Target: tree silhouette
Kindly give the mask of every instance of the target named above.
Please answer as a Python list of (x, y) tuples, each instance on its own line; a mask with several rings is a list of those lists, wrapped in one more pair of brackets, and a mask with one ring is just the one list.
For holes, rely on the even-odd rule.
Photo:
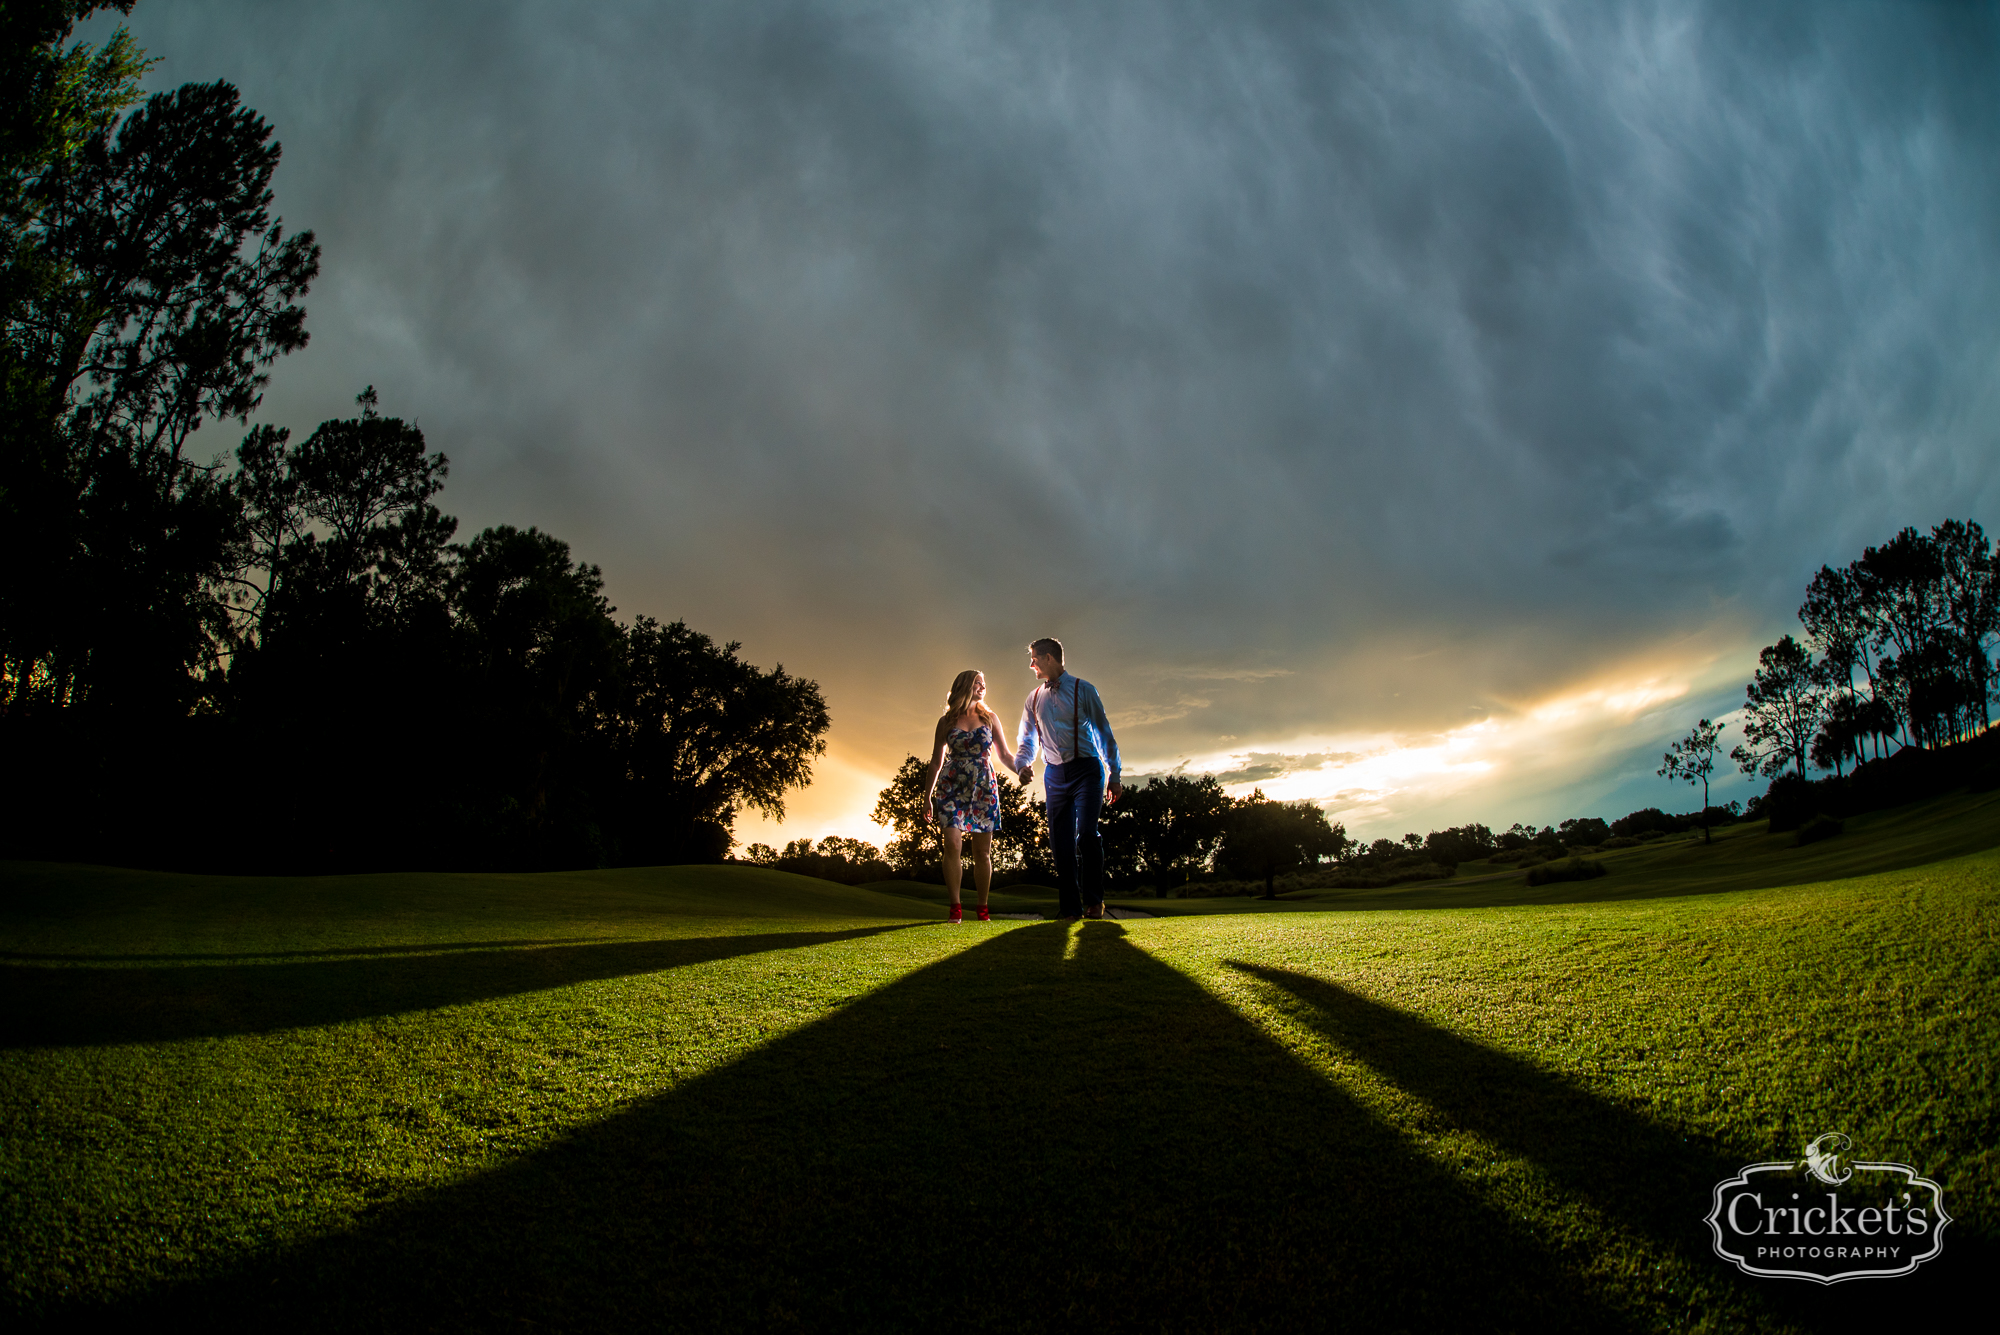
[(1236, 875), (1264, 879), (1266, 900), (1275, 898), (1275, 876), (1326, 857), (1339, 858), (1351, 843), (1341, 826), (1329, 825), (1325, 812), (1311, 801), (1283, 802), (1269, 800), (1258, 789), (1231, 808), (1217, 858)]
[[(1838, 760), (1861, 741), (1858, 722), (1875, 699), (1873, 688), (1877, 669), (1870, 652), (1874, 625), (1860, 577), (1854, 569), (1838, 570), (1824, 565), (1809, 584), (1806, 599), (1797, 611), (1809, 648), (1820, 655), (1827, 683), (1842, 692), (1839, 699), (1829, 703), (1829, 719), (1838, 719), (1824, 749)], [(1864, 700), (1854, 679), (1858, 669), (1870, 681), (1870, 694)]]
[(1825, 737), (1815, 741), (1814, 763), (1837, 770), (1849, 756), (1861, 759), (1861, 742), (1872, 737), (1879, 757), (1884, 739), (1931, 748), (1990, 726), (1993, 683), (1992, 643), (2000, 633), (2000, 558), (1976, 521), (1946, 520), (1925, 534), (1909, 526), (1841, 571), (1825, 566), (1814, 578), (1799, 612), (1809, 646), (1821, 655), (1828, 684), (1846, 695), (1848, 704), (1833, 710)]
[(90, 132), (10, 177), (5, 314), (8, 449), (4, 466), (10, 534), (0, 644), (16, 695), (31, 681), (45, 682), (50, 701), (179, 717), (215, 679), (218, 646), (230, 626), (224, 594), (242, 534), (226, 479), (185, 455), (188, 437), (208, 419), (243, 418), (259, 404), (273, 359), (305, 345), (304, 312), (297, 302), (318, 272), (319, 250), (310, 232), (288, 236), (270, 214), (269, 180), (280, 155), (268, 125), (238, 103), (229, 84), (190, 85), (154, 96), (113, 129), (110, 114), (141, 64), (127, 45), (71, 125)]
[(1762, 649), (1754, 681), (1746, 688), (1747, 704), (1743, 725), (1746, 741), (1729, 752), (1744, 773), (1774, 776), (1790, 764), (1803, 780), (1810, 746), (1824, 715), (1828, 694), (1823, 674), (1816, 668), (1807, 649), (1788, 634), (1775, 645)]
[[(357, 418), (323, 422), (301, 446), (289, 446), (289, 432), (265, 425), (252, 430), (239, 447), (234, 490), (241, 501), (247, 541), (237, 577), (241, 649), (256, 649), (274, 633), (312, 623), (337, 606), (358, 622), (403, 622), (441, 607), (448, 596), (454, 557), (448, 545), (457, 523), (430, 504), (449, 471), (444, 454), (426, 454), (423, 433), (398, 419), (381, 417), (372, 386), (356, 398), (362, 412)], [(364, 634), (357, 623), (333, 634), (358, 641)]]
[(617, 678), (600, 693), (602, 716), (597, 744), (609, 748), (612, 766), (598, 801), (614, 806), (623, 840), (619, 860), (627, 862), (718, 861), (728, 852), (732, 821), (745, 807), (781, 821), (786, 790), (810, 784), (812, 761), (824, 752), (829, 716), (817, 683), (789, 675), (781, 664), (767, 672), (738, 658), (739, 643), (719, 644), (679, 622), (663, 625), (642, 615), (621, 638)]
[[(1829, 700), (1825, 717), (1812, 745), (1810, 759), (1817, 768), (1843, 773), (1846, 762), (1862, 763), (1867, 759), (1868, 749), (1865, 743), (1873, 740), (1876, 757), (1882, 754), (1884, 742), (1895, 735), (1900, 726), (1891, 693), (1879, 691), (1874, 695), (1837, 694)], [(1887, 684), (1895, 685), (1892, 677)]]
[(1608, 823), (1597, 817), (1567, 818), (1556, 827), (1561, 843), (1567, 846), (1594, 846), (1611, 837)]
[(805, 838), (789, 841), (781, 851), (762, 843), (751, 843), (739, 861), (852, 885), (887, 880), (893, 875), (893, 868), (881, 858), (880, 850), (868, 843), (839, 836), (826, 836), (815, 846)]
[(1476, 823), (1432, 832), (1425, 837), (1423, 851), (1437, 864), (1455, 868), (1458, 864), (1491, 855), (1497, 848), (1496, 837), (1486, 825)]
[(1012, 782), (1002, 774), (998, 786), (1002, 828), (993, 836), (994, 866), (998, 870), (1035, 872), (1045, 879), (1053, 877), (1045, 803), (1029, 796), (1028, 790)]
[(1705, 718), (1700, 720), (1686, 737), (1673, 743), (1663, 755), (1663, 766), (1657, 772), (1660, 776), (1701, 786), (1703, 795), (1702, 826), (1705, 844), (1713, 843), (1707, 813), (1710, 806), (1709, 782), (1720, 748), (1719, 737), (1723, 727)]
[(1878, 651), (1893, 649), (1878, 668), (1878, 694), (1892, 701), (1906, 722), (1909, 742), (1930, 748), (1946, 742), (1958, 729), (1961, 714), (1970, 715), (1970, 683), (1963, 675), (1965, 665), (1951, 631), (1944, 558), (1936, 539), (1908, 526), (1883, 546), (1867, 548), (1852, 568), (1874, 628), (1870, 643)]
[(918, 871), (938, 861), (942, 855), (941, 834), (932, 813), (925, 782), (929, 767), (926, 761), (912, 754), (906, 758), (889, 783), (879, 794), (870, 819), (878, 825), (893, 828), (898, 837), (884, 850), (890, 862), (907, 873)]
[(1932, 530), (1931, 545), (1937, 557), (1944, 638), (1958, 661), (1966, 705), (1963, 733), (1970, 734), (1975, 713), (1980, 729), (1991, 726), (1990, 701), (1993, 677), (1988, 645), (2000, 632), (2000, 553), (1993, 550), (1977, 522), (1948, 520)]
[(1143, 786), (1128, 791), (1117, 807), (1132, 824), (1139, 861), (1154, 881), (1156, 898), (1164, 898), (1177, 877), (1184, 882), (1189, 870), (1204, 864), (1220, 843), (1232, 804), (1215, 777), (1172, 774), (1152, 779)]
[[(190, 456), (192, 435), (207, 422), (246, 417), (259, 404), (276, 358), (306, 345), (301, 298), (319, 270), (312, 234), (287, 234), (270, 210), (279, 145), (228, 84), (186, 85), (132, 107), (146, 63), (122, 31), (99, 48), (67, 44), (74, 20), (100, 7), (83, 0), (23, 0), (0, 11), (0, 603), (0, 802), (10, 837), (49, 852), (257, 871), (442, 866), (528, 867), (721, 858), (739, 809), (782, 814), (786, 790), (808, 783), (829, 722), (817, 684), (754, 666), (682, 624), (614, 622), (599, 574), (550, 534), (501, 526), (454, 546), (456, 523), (434, 505), (448, 468), (414, 426), (382, 414), (371, 387), (355, 417), (325, 422), (297, 445), (285, 429), (259, 425), (237, 447), (234, 472)], [(159, 794), (182, 789), (229, 795), (228, 822), (194, 822)]]

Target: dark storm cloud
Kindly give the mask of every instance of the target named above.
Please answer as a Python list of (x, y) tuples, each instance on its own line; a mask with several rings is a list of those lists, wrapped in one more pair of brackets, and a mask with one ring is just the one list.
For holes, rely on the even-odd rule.
[(237, 6), (140, 1), (133, 31), (163, 61), (156, 83), (227, 76), (280, 130), (280, 208), (327, 244), (309, 352), (280, 367), (266, 416), (307, 427), (370, 382), (454, 457), (450, 503), (471, 522), (540, 522), (604, 565), (621, 608), (687, 618), (829, 683), (852, 744), (891, 752), (961, 660), (1002, 666), (1032, 634), (1069, 636), (1153, 760), (1354, 727), (1445, 728), (1725, 621), (1752, 639), (1778, 623), (1817, 564), (1946, 514), (1994, 517), (2000, 159), (1993, 12), (1970, 6), (890, 4)]

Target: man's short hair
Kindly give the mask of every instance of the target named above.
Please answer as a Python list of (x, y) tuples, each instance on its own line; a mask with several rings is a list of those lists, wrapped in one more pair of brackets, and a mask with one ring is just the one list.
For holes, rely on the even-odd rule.
[(1051, 657), (1060, 664), (1064, 661), (1064, 651), (1063, 646), (1059, 640), (1052, 638), (1041, 638), (1032, 642), (1029, 647), (1032, 653)]

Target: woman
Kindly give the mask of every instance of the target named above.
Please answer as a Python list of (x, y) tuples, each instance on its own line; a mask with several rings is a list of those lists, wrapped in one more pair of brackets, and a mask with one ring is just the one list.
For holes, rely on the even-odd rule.
[(923, 782), (927, 811), (942, 825), (944, 878), (950, 897), (949, 923), (961, 923), (962, 842), (969, 841), (974, 862), (979, 921), (990, 921), (989, 896), (992, 869), (991, 842), (1001, 823), (998, 781), (988, 753), (996, 748), (1007, 771), (1015, 769), (1015, 757), (1008, 745), (1000, 718), (985, 705), (986, 683), (982, 673), (970, 669), (958, 674), (951, 686), (945, 711), (937, 722), (931, 759)]

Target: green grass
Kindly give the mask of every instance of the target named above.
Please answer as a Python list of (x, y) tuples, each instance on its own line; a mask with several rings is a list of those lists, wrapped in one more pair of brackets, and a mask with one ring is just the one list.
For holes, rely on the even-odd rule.
[[(1000, 913), (1030, 913), (1052, 917), (1056, 911), (1059, 893), (1056, 888), (1029, 884), (1022, 884), (991, 892), (989, 902), (992, 911)], [(949, 896), (943, 885), (909, 880), (894, 880), (873, 883), (865, 888), (890, 896), (934, 906), (941, 911), (948, 906)], [(978, 900), (968, 877), (961, 891), (962, 902), (969, 914)]]
[[(1186, 916), (1115, 923), (939, 926), (936, 904), (753, 869), (664, 869), (557, 875), (227, 879), (14, 864), (0, 867), (0, 1261), (14, 1315), (60, 1325), (91, 1315), (325, 1326), (785, 1326), (1227, 1328), (1826, 1328), (1908, 1317), (1983, 1274), (2000, 1226), (1994, 1059), (2000, 1032), (2000, 862), (1991, 804), (1956, 798), (1787, 853), (1753, 827), (1702, 850), (1676, 844), (1608, 855), (1604, 879), (1537, 889), (1592, 896), (1573, 903), (1344, 911), (1232, 901), (1159, 901)], [(1911, 1162), (1942, 1183), (1954, 1219), (1943, 1256), (1910, 1278), (1820, 1288), (1744, 1277), (1711, 1254), (1703, 1219), (1715, 1181), (1830, 1129), (1846, 1131), (1861, 1156)], [(1372, 894), (1481, 897), (1528, 891), (1515, 878)]]
[[(1594, 880), (1529, 887), (1525, 871), (1477, 862), (1462, 864), (1453, 878), (1373, 889), (1293, 891), (1278, 902), (1316, 909), (1434, 908), (1539, 905), (1684, 896), (1802, 884), (1925, 865), (2000, 845), (2000, 792), (1952, 795), (1896, 809), (1847, 818), (1842, 835), (1802, 848), (1794, 847), (1794, 833), (1770, 834), (1764, 821), (1715, 828), (1711, 844), (1698, 833), (1587, 856), (1605, 865), (1608, 875)], [(1243, 900), (1132, 900), (1132, 904), (1164, 913), (1234, 912), (1256, 907)]]

